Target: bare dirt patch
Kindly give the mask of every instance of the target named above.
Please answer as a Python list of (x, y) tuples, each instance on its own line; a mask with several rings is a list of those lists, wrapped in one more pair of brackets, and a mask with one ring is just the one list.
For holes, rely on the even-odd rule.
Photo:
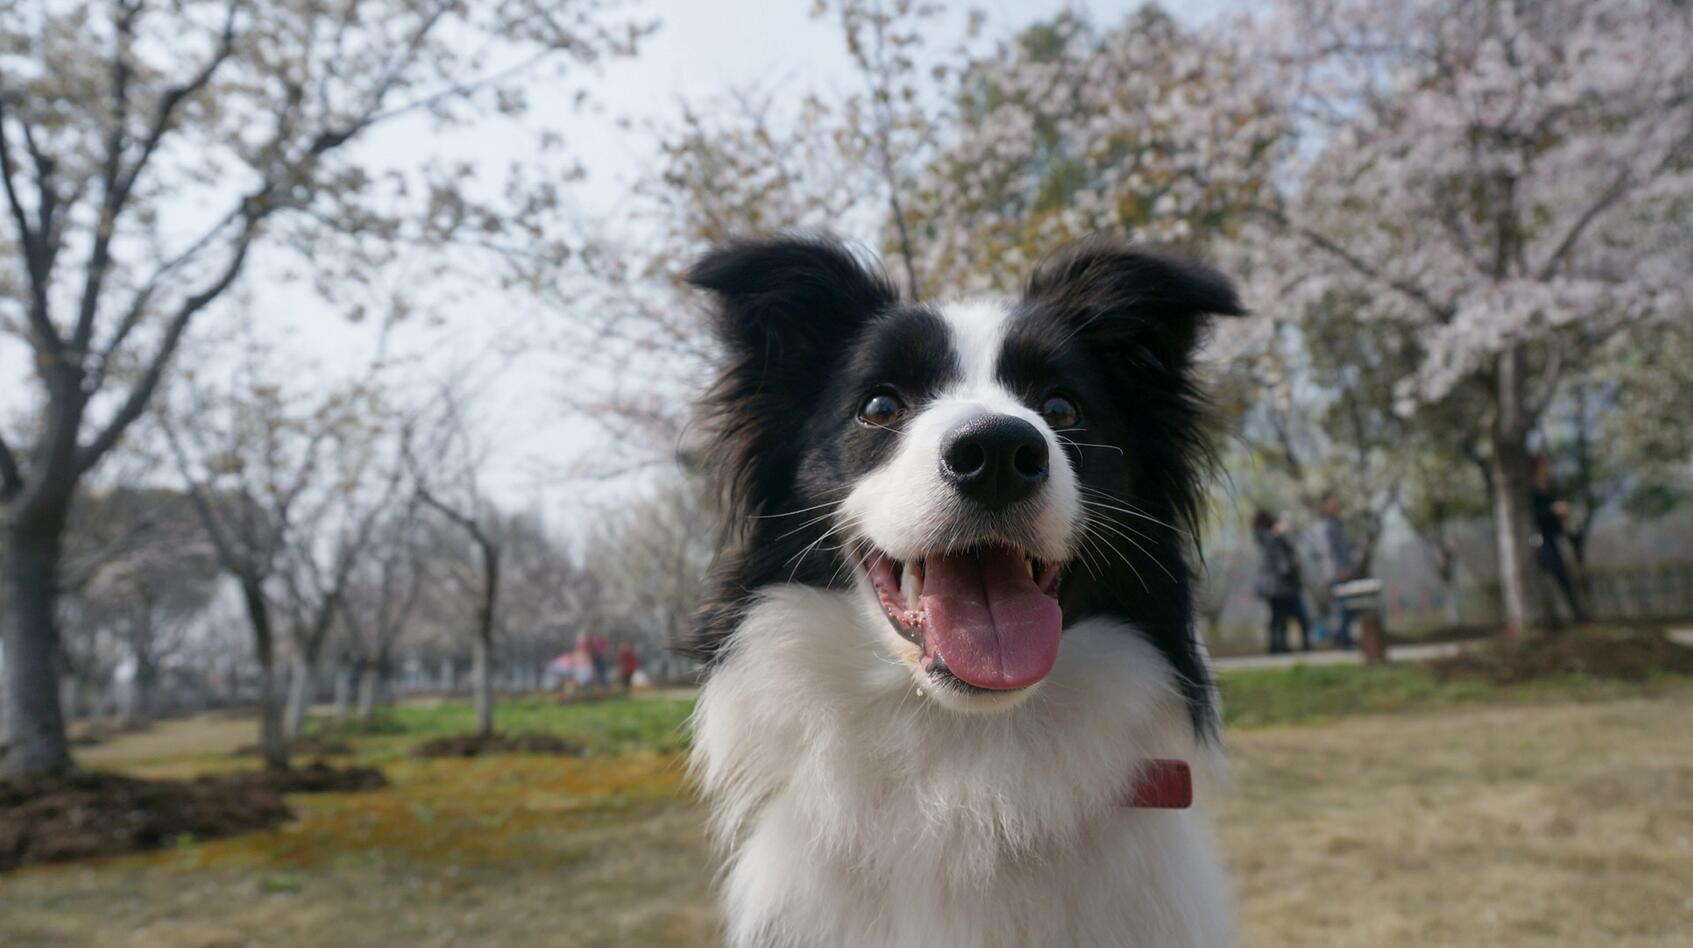
[(276, 826), (294, 817), (282, 798), (285, 794), (365, 791), (388, 786), (382, 771), (367, 767), (333, 768), (317, 762), (285, 771), (251, 771), (181, 780), (146, 780), (98, 771), (42, 778), (12, 778), (0, 781), (0, 872), (27, 864), (63, 861), (151, 850), (186, 841), (217, 838)]
[(1693, 675), (1693, 650), (1677, 644), (1660, 632), (1601, 629), (1581, 629), (1561, 634), (1510, 640), (1500, 639), (1430, 662), (1429, 667), (1443, 680), (1463, 679), (1480, 680), (1506, 685), (1562, 676), (1575, 675), (1640, 682), (1657, 673)]
[(383, 772), (373, 767), (356, 766), (341, 768), (332, 767), (320, 760), (283, 771), (266, 770), (232, 773), (213, 779), (233, 788), (253, 788), (278, 793), (316, 793), (351, 792), (380, 789), (389, 785)]
[(471, 734), (442, 737), (423, 742), (413, 749), (413, 755), (422, 758), (458, 757), (466, 758), (500, 754), (534, 754), (579, 757), (586, 752), (581, 744), (548, 734), (526, 734), (506, 735), (498, 734), (483, 736)]
[(233, 784), (219, 777), (190, 780), (143, 780), (106, 773), (83, 773), (60, 777), (0, 780), (0, 872), (22, 865), (157, 849), (184, 838), (206, 839), (275, 826), (293, 817), (277, 791), (258, 784)]
[[(346, 741), (328, 738), (308, 736), (298, 738), (288, 743), (288, 750), (291, 755), (316, 758), (344, 756), (352, 756), (356, 750)], [(238, 747), (232, 752), (232, 756), (249, 757), (259, 756), (262, 750), (256, 743), (247, 743)]]

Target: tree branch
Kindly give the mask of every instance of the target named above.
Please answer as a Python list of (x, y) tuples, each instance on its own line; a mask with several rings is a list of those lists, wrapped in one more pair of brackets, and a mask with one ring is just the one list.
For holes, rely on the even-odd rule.
[(174, 428), (167, 419), (161, 419), (159, 424), (186, 487), (185, 491), (201, 522), (220, 560), (226, 569), (240, 574), (245, 578), (253, 578), (252, 562), (237, 554), (201, 484), (191, 474), (188, 459)]
[(162, 378), (165, 368), (178, 347), (192, 317), (224, 292), (238, 276), (257, 233), (260, 218), (258, 211), (250, 211), (244, 228), (229, 262), (209, 286), (185, 300), (169, 324), (163, 338), (144, 371), (113, 416), (92, 440), (77, 452), (77, 465), (81, 471), (87, 471), (115, 446), (129, 426), (140, 417)]
[[(1579, 242), (1586, 229), (1632, 189), (1634, 184), (1632, 171), (1625, 166), (1618, 174), (1611, 184), (1577, 219), (1556, 246), (1540, 270), (1539, 277), (1542, 281), (1549, 279)], [(1654, 176), (1676, 162), (1693, 144), (1693, 128), (1668, 150), (1652, 172)]]
[[(33, 252), (35, 237), (28, 213), (22, 204), (14, 176), (14, 164), (8, 140), (4, 133), (4, 125), (0, 124), (0, 181), (4, 186), (10, 210), (20, 234), (20, 241), (23, 245), (27, 255)], [(5, 121), (7, 96), (0, 93), (0, 123)]]
[[(17, 227), (31, 286), (31, 299), (26, 308), (34, 345), (40, 353), (56, 360), (62, 353), (64, 343), (48, 316), (48, 283), (51, 277), (52, 255), (46, 242), (47, 234), (36, 231), (22, 202), (14, 170), (14, 161), (5, 129), (7, 95), (0, 90), (0, 182), (4, 187), (10, 212)], [(27, 132), (28, 126), (19, 120)]]
[(161, 264), (138, 290), (110, 338), (102, 345), (90, 374), (87, 390), (91, 392), (97, 391), (103, 386), (111, 364), (121, 346), (144, 319), (153, 297), (167, 276), (196, 256), (232, 223), (242, 218), (245, 204), (236, 207), (175, 256)]
[(1439, 321), (1444, 322), (1452, 317), (1452, 308), (1437, 301), (1422, 288), (1411, 282), (1388, 275), (1320, 232), (1293, 224), (1285, 215), (1272, 208), (1258, 206), (1251, 209), (1268, 217), (1279, 226), (1298, 236), (1344, 263), (1360, 275), (1398, 292), (1423, 306)]
[(86, 349), (92, 337), (103, 283), (109, 269), (111, 244), (117, 221), (136, 184), (169, 127), (179, 107), (203, 88), (234, 51), (236, 4), (232, 3), (228, 10), (218, 46), (209, 61), (185, 83), (167, 89), (161, 98), (138, 155), (127, 171), (122, 170), (123, 129), (127, 116), (127, 87), (130, 70), (125, 53), (124, 39), (132, 29), (137, 7), (119, 21), (119, 49), (114, 62), (114, 94), (118, 106), (107, 142), (107, 154), (102, 174), (103, 190), (101, 214), (96, 224), (77, 322), (71, 344), (79, 351)]
[(1540, 376), (1532, 391), (1526, 395), (1527, 407), (1533, 417), (1538, 418), (1549, 406), (1556, 394), (1564, 356), (1564, 346), (1554, 344), (1549, 351)]
[(24, 483), (22, 475), (14, 454), (2, 435), (0, 435), (0, 504), (9, 501), (21, 493)]

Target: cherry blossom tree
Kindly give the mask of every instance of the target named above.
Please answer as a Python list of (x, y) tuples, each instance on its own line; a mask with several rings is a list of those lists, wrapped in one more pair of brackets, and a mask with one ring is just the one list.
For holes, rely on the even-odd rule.
[(1645, 322), (1686, 316), (1685, 300), (1693, 286), (1693, 7), (1663, 0), (1554, 0), (1550, 2), (1286, 0), (1237, 38), (1272, 66), (1239, 96), (1266, 85), (1285, 94), (1297, 139), (1278, 200), (1262, 202), (1240, 244), (1255, 262), (1249, 304), (1296, 320), (1339, 291), (1356, 301), (1356, 332), (1402, 333), (1416, 342), (1416, 358), (1393, 384), (1400, 411), (1412, 415), (1456, 397), (1475, 396), (1484, 409), (1469, 421), (1484, 435), (1507, 627), (1518, 630), (1532, 622), (1530, 519), (1530, 438), (1572, 364), (1590, 357), (1595, 343)]
[(359, 721), (370, 722), (392, 674), (395, 647), (416, 616), (427, 581), (425, 546), (426, 538), (420, 519), (421, 503), (414, 493), (398, 499), (374, 526), (372, 540), (365, 554), (355, 560), (339, 613), (349, 649), (357, 659), (356, 673), (351, 683), (356, 690), (356, 711)]
[(1249, 79), (1254, 60), (1178, 23), (1162, 9), (1149, 5), (1107, 29), (1071, 13), (1025, 28), (957, 68), (957, 91), (946, 126), (910, 200), (921, 269), (931, 289), (950, 293), (1011, 290), (1037, 260), (1078, 238), (1099, 232), (1169, 243), (1202, 244), (1231, 225), (1240, 208), (1262, 201), (1272, 187), (1270, 174), (1288, 136), (1275, 99)]
[(473, 698), (477, 737), (488, 738), (495, 732), (494, 683), (497, 638), (503, 622), (504, 591), (503, 584), (510, 537), (505, 520), (486, 492), (482, 481), (492, 447), (481, 435), (487, 426), (476, 421), (465, 392), (449, 383), (407, 423), (402, 433), (402, 452), (420, 504), (451, 527), (451, 532), (458, 537), (462, 554), (448, 559), (443, 575), (455, 588), (460, 600), (472, 603), (471, 633)]

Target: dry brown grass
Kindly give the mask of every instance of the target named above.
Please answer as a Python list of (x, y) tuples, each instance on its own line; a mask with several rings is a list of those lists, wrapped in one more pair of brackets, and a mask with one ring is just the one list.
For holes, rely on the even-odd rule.
[(1219, 805), (1219, 831), (1236, 873), (1250, 945), (1358, 945), (1627, 946), (1693, 945), (1693, 697), (1685, 689), (1665, 698), (1595, 704), (1530, 706), (1358, 718), (1325, 726), (1277, 728), (1238, 734), (1230, 741), (1234, 783)]
[[(1693, 689), (1680, 687), (1652, 699), (1367, 716), (1326, 724), (1239, 731), (1228, 736), (1235, 780), (1217, 804), (1220, 836), (1236, 872), (1248, 945), (1693, 945)], [(0, 879), (0, 945), (689, 945), (711, 943), (716, 928), (708, 893), (714, 866), (674, 755), (635, 754), (611, 759), (509, 758), (390, 762), (388, 792), (294, 798), (305, 818), (284, 829), (96, 864), (30, 869)], [(160, 774), (215, 760), (248, 732), (205, 722), (187, 725), (174, 756), (166, 727), (99, 749), (101, 763)]]

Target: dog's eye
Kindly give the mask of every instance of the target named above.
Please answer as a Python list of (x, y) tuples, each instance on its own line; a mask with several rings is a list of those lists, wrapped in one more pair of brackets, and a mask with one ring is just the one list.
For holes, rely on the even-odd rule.
[(1080, 421), (1079, 409), (1068, 397), (1054, 394), (1047, 397), (1042, 403), (1041, 412), (1042, 416), (1053, 429), (1058, 430), (1075, 427)]
[(887, 393), (879, 393), (868, 398), (862, 406), (859, 415), (860, 420), (871, 426), (884, 426), (892, 424), (904, 416), (907, 407), (897, 396)]

